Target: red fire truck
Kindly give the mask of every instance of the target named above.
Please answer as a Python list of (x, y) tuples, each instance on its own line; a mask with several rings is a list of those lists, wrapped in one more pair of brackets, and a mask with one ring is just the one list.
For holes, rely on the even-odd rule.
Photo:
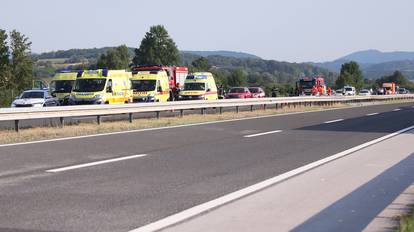
[(171, 95), (170, 100), (175, 100), (178, 96), (178, 92), (184, 87), (184, 83), (188, 74), (188, 68), (186, 67), (174, 67), (158, 65), (153, 65), (151, 66), (139, 66), (135, 67), (132, 69), (133, 73), (136, 73), (140, 71), (166, 71), (169, 78), (169, 84), (171, 91)]
[(299, 95), (325, 95), (327, 92), (325, 82), (323, 76), (317, 76), (312, 78), (310, 77), (306, 77), (302, 78), (296, 83), (297, 93)]

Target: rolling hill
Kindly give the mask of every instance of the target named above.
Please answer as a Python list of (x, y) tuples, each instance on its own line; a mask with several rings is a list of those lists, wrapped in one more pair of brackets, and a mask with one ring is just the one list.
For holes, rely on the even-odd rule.
[(414, 79), (414, 52), (406, 52), (402, 51), (392, 52), (383, 52), (376, 50), (367, 50), (363, 51), (360, 51), (344, 56), (333, 61), (321, 63), (310, 63), (310, 64), (327, 69), (334, 72), (340, 72), (341, 65), (346, 62), (353, 61), (358, 62), (362, 70), (365, 77), (369, 79), (376, 79), (391, 74), (397, 70), (401, 71), (404, 75), (410, 79)]

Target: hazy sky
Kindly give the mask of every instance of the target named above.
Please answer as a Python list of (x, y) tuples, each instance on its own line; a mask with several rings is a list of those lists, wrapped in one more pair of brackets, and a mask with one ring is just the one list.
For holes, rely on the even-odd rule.
[(33, 52), (40, 52), (63, 49), (126, 45), (136, 47), (151, 25), (164, 24), (180, 50), (224, 50), (241, 51), (255, 54), (263, 58), (298, 62), (307, 61), (328, 61), (358, 50), (377, 49), (384, 51), (392, 51), (397, 50), (414, 51), (414, 32), (413, 28), (414, 16), (414, 0), (246, 0), (159, 0), (155, 1), (127, 0), (73, 0), (69, 1), (51, 0), (1, 0), (0, 21), (0, 28), (8, 30), (16, 29), (27, 35), (33, 43), (32, 48)]

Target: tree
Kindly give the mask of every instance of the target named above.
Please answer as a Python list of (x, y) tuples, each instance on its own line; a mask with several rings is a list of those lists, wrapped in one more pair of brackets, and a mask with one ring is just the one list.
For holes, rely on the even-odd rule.
[(133, 59), (133, 63), (136, 65), (178, 65), (180, 60), (179, 52), (177, 47), (173, 39), (169, 36), (167, 31), (164, 26), (160, 25), (150, 27), (150, 32), (147, 32), (141, 43), (139, 48), (135, 49), (135, 56)]
[(362, 88), (364, 84), (364, 81), (362, 73), (357, 62), (352, 61), (347, 63), (342, 64), (340, 74), (338, 78), (335, 83), (337, 88), (342, 88), (346, 85), (350, 85), (355, 87), (358, 90)]
[(227, 82), (228, 86), (233, 87), (239, 86), (243, 86), (246, 85), (247, 81), (247, 76), (245, 72), (241, 69), (235, 69), (237, 70), (232, 70), (231, 73), (228, 78)]
[(407, 89), (413, 90), (414, 88), (414, 84), (409, 80), (399, 71), (395, 71), (392, 75), (381, 77), (383, 78), (377, 79), (377, 81), (376, 82), (378, 86), (382, 86), (382, 83), (392, 82), (396, 83), (397, 86), (402, 87), (409, 88)]
[(195, 60), (191, 63), (193, 71), (209, 71), (211, 69), (211, 65), (208, 59), (204, 57), (201, 57)]
[(102, 54), (98, 59), (97, 64), (98, 68), (117, 69), (126, 69), (129, 67), (130, 63), (130, 57), (129, 55), (128, 48), (126, 45), (122, 45), (118, 47), (117, 48), (108, 50), (106, 54)]
[(0, 29), (0, 89), (3, 88), (3, 89), (11, 87), (10, 86), (11, 77), (10, 66), (10, 54), (9, 47), (7, 43), (7, 40), (8, 36), (6, 31)]
[(11, 64), (12, 80), (12, 85), (19, 91), (23, 90), (32, 86), (33, 76), (33, 63), (32, 59), (30, 55), (32, 50), (30, 49), (31, 43), (27, 37), (14, 29), (10, 34), (10, 39), (12, 60)]

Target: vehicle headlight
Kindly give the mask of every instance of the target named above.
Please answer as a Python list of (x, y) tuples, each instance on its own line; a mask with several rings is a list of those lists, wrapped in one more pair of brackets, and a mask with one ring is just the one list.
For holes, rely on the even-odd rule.
[(155, 97), (155, 93), (152, 93), (148, 95), (148, 97), (153, 98)]
[(12, 102), (11, 107), (16, 107), (16, 106), (15, 102)]
[(102, 99), (103, 97), (103, 95), (97, 94), (99, 95), (95, 95), (94, 98), (97, 99)]

